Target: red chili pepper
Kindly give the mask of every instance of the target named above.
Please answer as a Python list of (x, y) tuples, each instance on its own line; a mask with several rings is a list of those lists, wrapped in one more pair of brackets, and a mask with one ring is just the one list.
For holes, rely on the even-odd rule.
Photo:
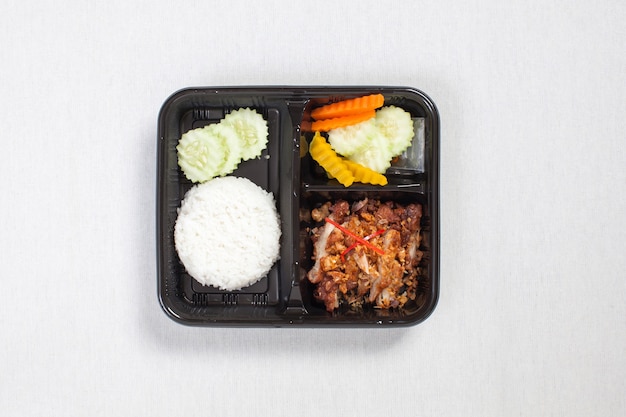
[[(341, 258), (345, 263), (345, 255), (346, 255), (352, 250), (358, 246), (359, 242), (355, 242), (349, 247), (341, 253)], [(379, 236), (385, 232), (386, 231), (382, 229), (377, 231), (376, 232), (365, 237), (364, 240), (368, 241), (375, 237)]]
[(326, 216), (325, 221), (333, 225), (346, 234), (352, 237), (358, 241), (358, 242), (363, 244), (383, 256), (385, 252), (381, 249), (375, 246), (370, 243), (365, 239), (355, 234), (328, 217)]

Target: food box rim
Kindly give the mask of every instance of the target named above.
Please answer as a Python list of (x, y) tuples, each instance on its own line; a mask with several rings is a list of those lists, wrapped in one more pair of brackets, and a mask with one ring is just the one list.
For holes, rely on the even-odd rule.
[[(157, 197), (156, 201), (157, 211), (157, 294), (161, 308), (169, 318), (180, 324), (191, 327), (235, 327), (244, 328), (273, 327), (323, 328), (369, 328), (412, 327), (424, 321), (431, 316), (439, 302), (440, 294), (440, 248), (441, 244), (440, 227), (440, 199), (439, 195), (440, 155), (439, 151), (440, 141), (440, 115), (437, 107), (429, 95), (414, 87), (391, 85), (356, 85), (236, 85), (214, 86), (196, 86), (181, 88), (170, 94), (161, 106), (158, 113), (157, 154)], [(177, 101), (190, 94), (225, 94), (232, 93), (249, 95), (264, 94), (278, 97), (282, 94), (289, 94), (290, 98), (312, 99), (311, 95), (326, 93), (335, 94), (363, 91), (374, 93), (378, 91), (389, 93), (395, 91), (415, 94), (421, 97), (432, 119), (433, 138), (431, 145), (433, 149), (431, 164), (432, 181), (430, 214), (431, 218), (431, 230), (434, 236), (433, 240), (431, 265), (433, 269), (432, 280), (432, 297), (425, 307), (426, 313), (416, 320), (362, 321), (341, 320), (328, 322), (294, 317), (269, 320), (232, 320), (224, 321), (207, 319), (187, 320), (177, 313), (174, 307), (164, 293), (161, 280), (162, 254), (164, 243), (161, 216), (162, 183), (160, 173), (162, 162), (165, 152), (161, 152), (160, 143), (163, 139), (164, 123), (164, 116)]]

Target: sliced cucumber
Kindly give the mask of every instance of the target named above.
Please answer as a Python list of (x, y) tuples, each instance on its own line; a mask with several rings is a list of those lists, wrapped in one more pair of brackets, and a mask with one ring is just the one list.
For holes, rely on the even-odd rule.
[(218, 124), (214, 124), (201, 128), (194, 129), (183, 134), (176, 148), (178, 155), (178, 163), (186, 177), (193, 182), (204, 182), (218, 176), (222, 176), (231, 173), (237, 166), (241, 159), (240, 141), (235, 131), (231, 127)]
[(241, 161), (258, 157), (267, 145), (268, 137), (268, 125), (261, 115), (248, 108), (233, 111), (218, 123), (191, 130), (182, 135), (176, 148), (178, 155), (178, 163), (186, 177), (193, 182), (205, 182), (215, 177), (222, 176), (232, 173)]
[(241, 161), (242, 148), (241, 147), (241, 141), (236, 131), (231, 126), (220, 123), (218, 124), (213, 124), (206, 127), (210, 134), (216, 137), (221, 149), (217, 149), (216, 153), (222, 156), (221, 164), (216, 176), (223, 176), (233, 172)]
[(402, 153), (411, 145), (414, 135), (413, 121), (409, 112), (394, 106), (386, 106), (376, 111), (376, 118), (347, 127), (332, 130), (328, 132), (328, 141), (335, 151), (352, 161), (367, 167), (383, 175), (390, 166), (392, 158)]
[(376, 112), (375, 122), (378, 134), (385, 138), (387, 142), (388, 149), (391, 153), (392, 157), (399, 155), (407, 149), (411, 144), (414, 134), (414, 125), (410, 113), (400, 108), (393, 106), (388, 106), (380, 109)]
[(223, 163), (225, 152), (218, 137), (212, 134), (209, 129), (203, 128), (198, 128), (189, 131), (183, 134), (176, 148), (178, 155), (178, 164), (187, 178), (191, 181), (196, 182), (204, 182), (218, 175), (219, 170)]
[(381, 174), (384, 174), (386, 170), (390, 167), (393, 156), (389, 149), (387, 139), (381, 135), (375, 135), (370, 137), (366, 147), (351, 155), (348, 159), (364, 166)]
[(268, 124), (258, 112), (248, 108), (243, 108), (234, 111), (225, 116), (221, 123), (229, 126), (233, 128), (241, 141), (241, 158), (244, 160), (252, 159), (261, 155), (262, 151), (266, 148), (268, 139)]
[(373, 118), (354, 125), (344, 127), (330, 130), (328, 133), (328, 142), (335, 151), (345, 157), (349, 157), (352, 155), (361, 151), (368, 146), (371, 136), (375, 135), (376, 131), (375, 122), (375, 118)]

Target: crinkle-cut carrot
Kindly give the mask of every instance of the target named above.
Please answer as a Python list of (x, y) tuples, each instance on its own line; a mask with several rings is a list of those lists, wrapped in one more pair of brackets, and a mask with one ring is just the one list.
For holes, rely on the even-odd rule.
[(376, 110), (369, 110), (367, 111), (347, 116), (339, 117), (330, 119), (318, 120), (311, 123), (311, 131), (321, 131), (326, 132), (333, 129), (344, 127), (356, 124), (374, 118), (376, 114)]
[(309, 146), (309, 152), (311, 156), (329, 174), (346, 187), (349, 187), (354, 181), (354, 177), (342, 159), (334, 151), (321, 135), (319, 132), (316, 132)]
[(301, 131), (306, 132), (310, 132), (314, 130), (311, 128), (311, 124), (312, 122), (308, 120), (302, 120), (301, 123)]
[(377, 172), (369, 168), (355, 162), (351, 161), (347, 159), (342, 160), (346, 165), (354, 177), (356, 182), (366, 183), (376, 185), (387, 185), (388, 181), (384, 175)]
[(311, 113), (311, 117), (317, 120), (328, 119), (347, 116), (368, 111), (374, 110), (382, 106), (384, 102), (384, 96), (381, 94), (372, 94), (369, 95), (341, 101), (325, 105), (315, 109)]

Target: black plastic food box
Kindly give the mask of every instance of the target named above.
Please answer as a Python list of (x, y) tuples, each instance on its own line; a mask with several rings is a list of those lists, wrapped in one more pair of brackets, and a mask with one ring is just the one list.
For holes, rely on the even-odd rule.
[[(182, 324), (198, 326), (345, 327), (381, 327), (414, 325), (423, 321), (434, 311), (439, 295), (439, 115), (434, 103), (422, 92), (413, 88), (384, 86), (342, 86), (338, 87), (304, 86), (256, 86), (252, 87), (208, 87), (183, 89), (170, 96), (162, 106), (158, 117), (157, 252), (158, 297), (162, 308), (169, 317)], [(224, 291), (200, 284), (187, 274), (177, 255), (174, 243), (174, 228), (181, 201), (193, 184), (185, 178), (177, 163), (176, 146), (183, 132), (218, 121), (231, 111), (245, 107), (255, 109), (267, 120), (269, 129), (268, 147), (259, 158), (243, 162), (231, 175), (245, 177), (274, 194), (282, 226), (280, 259), (262, 280), (240, 291)], [(423, 272), (420, 276), (417, 297), (402, 308), (388, 310), (372, 308), (355, 311), (343, 309), (330, 313), (313, 296), (313, 286), (305, 276), (313, 262), (309, 231), (313, 225), (301, 215), (323, 201), (341, 198), (352, 202), (365, 198), (418, 203), (423, 206), (421, 251), (425, 254), (419, 266)], [(326, 176), (300, 145), (313, 135), (300, 129), (310, 118), (310, 109), (332, 102), (377, 93), (384, 95), (386, 105), (393, 105), (410, 112), (417, 130), (412, 145), (387, 171), (388, 185), (376, 186), (356, 183), (347, 188)]]

